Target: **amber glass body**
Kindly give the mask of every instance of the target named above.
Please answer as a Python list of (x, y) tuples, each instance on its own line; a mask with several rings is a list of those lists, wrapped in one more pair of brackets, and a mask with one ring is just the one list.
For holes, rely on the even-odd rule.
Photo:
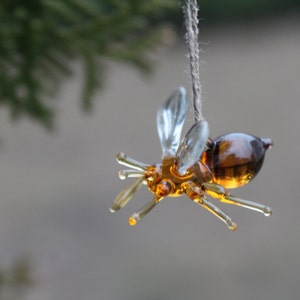
[(212, 141), (208, 149), (202, 154), (201, 161), (208, 166), (212, 173), (213, 181), (227, 188), (236, 188), (244, 185), (251, 181), (257, 174), (261, 168), (264, 160), (265, 150), (271, 147), (271, 141), (267, 139), (261, 139), (254, 136), (243, 133), (231, 133), (222, 136)]
[(154, 166), (150, 166), (145, 176), (148, 186), (149, 190), (156, 195), (159, 199), (166, 196), (176, 197), (186, 192), (186, 188), (185, 183), (191, 182), (196, 183), (200, 188), (203, 182), (212, 182), (212, 176), (210, 171), (200, 160), (190, 168), (184, 176), (180, 175), (176, 170), (176, 161), (174, 157), (168, 157), (163, 160), (161, 165), (159, 164)]

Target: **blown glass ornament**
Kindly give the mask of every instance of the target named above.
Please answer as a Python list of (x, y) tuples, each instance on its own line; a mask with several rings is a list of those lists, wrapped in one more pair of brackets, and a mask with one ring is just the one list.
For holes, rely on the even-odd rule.
[(116, 212), (126, 205), (141, 185), (145, 184), (153, 195), (152, 200), (139, 210), (131, 215), (129, 219), (129, 224), (134, 225), (149, 212), (166, 196), (175, 197), (185, 194), (193, 201), (203, 207), (223, 221), (231, 231), (238, 227), (234, 221), (223, 211), (207, 199), (207, 195), (224, 203), (240, 206), (263, 213), (266, 216), (270, 216), (272, 212), (269, 207), (258, 203), (238, 198), (231, 194), (228, 189), (241, 187), (251, 181), (258, 173), (263, 163), (266, 150), (272, 147), (272, 141), (268, 139), (263, 139), (244, 133), (230, 133), (219, 137), (214, 140), (210, 139), (208, 123), (204, 119), (193, 124), (181, 141), (181, 132), (188, 108), (188, 103), (184, 87), (179, 87), (158, 110), (157, 117), (157, 128), (162, 150), (162, 163), (151, 165), (139, 162), (122, 153), (117, 154), (117, 162), (132, 169), (128, 170), (119, 171), (119, 178), (124, 179), (131, 177), (137, 178), (118, 195), (110, 209), (112, 213)]

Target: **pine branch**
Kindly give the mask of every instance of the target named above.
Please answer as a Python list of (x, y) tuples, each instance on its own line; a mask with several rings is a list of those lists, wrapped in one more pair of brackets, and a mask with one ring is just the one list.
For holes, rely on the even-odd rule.
[(161, 31), (165, 24), (164, 16), (171, 10), (177, 8), (177, 3), (171, 0), (150, 0), (146, 1), (134, 0), (121, 1), (117, 0), (37, 0), (33, 1), (13, 0), (1, 0), (0, 8), (0, 105), (9, 108), (14, 119), (25, 116), (37, 121), (45, 126), (51, 127), (53, 119), (53, 102), (49, 96), (54, 94), (61, 79), (72, 74), (71, 63), (74, 59), (83, 61), (85, 78), (82, 95), (82, 109), (91, 109), (94, 92), (103, 86), (105, 63), (107, 58), (129, 63), (144, 72), (148, 71), (150, 65), (147, 53), (160, 42)]

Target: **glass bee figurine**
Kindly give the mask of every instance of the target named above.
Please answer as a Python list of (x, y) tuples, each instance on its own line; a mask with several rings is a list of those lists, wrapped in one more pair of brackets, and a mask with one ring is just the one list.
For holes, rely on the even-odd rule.
[(214, 204), (207, 199), (207, 195), (224, 203), (240, 206), (262, 213), (266, 216), (270, 216), (272, 212), (268, 206), (238, 198), (231, 194), (228, 189), (241, 187), (251, 181), (258, 173), (263, 163), (266, 150), (272, 147), (272, 141), (268, 139), (262, 139), (243, 133), (231, 133), (223, 135), (213, 140), (209, 138), (209, 131), (208, 124), (204, 119), (193, 124), (181, 141), (181, 132), (188, 109), (188, 103), (184, 87), (179, 87), (158, 110), (157, 117), (157, 128), (162, 150), (162, 161), (158, 164), (150, 165), (136, 161), (123, 153), (117, 154), (117, 162), (132, 169), (119, 171), (119, 177), (123, 179), (134, 177), (134, 181), (119, 194), (110, 208), (111, 212), (116, 212), (126, 205), (141, 185), (145, 184), (153, 195), (153, 199), (139, 210), (131, 215), (129, 219), (129, 224), (134, 225), (149, 212), (166, 196), (177, 197), (185, 194), (193, 201), (203, 207), (216, 216), (226, 224), (230, 230), (234, 230), (238, 227), (229, 216)]

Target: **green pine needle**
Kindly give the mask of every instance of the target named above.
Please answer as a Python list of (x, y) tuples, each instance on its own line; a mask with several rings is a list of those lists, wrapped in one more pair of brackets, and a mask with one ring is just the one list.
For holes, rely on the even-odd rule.
[(7, 107), (11, 113), (12, 117), (17, 118), (25, 116), (49, 128), (53, 125), (53, 96), (61, 79), (72, 74), (71, 61), (78, 60), (83, 62), (85, 76), (82, 94), (82, 108), (86, 110), (91, 109), (95, 92), (103, 86), (105, 62), (108, 58), (128, 63), (147, 73), (151, 65), (147, 55), (161, 40), (161, 32), (166, 22), (165, 17), (171, 10), (178, 9), (176, 1), (168, 0), (150, 0), (146, 1), (134, 0), (121, 1), (117, 0), (37, 0), (33, 1), (13, 0), (1, 0), (0, 8), (0, 105)]

